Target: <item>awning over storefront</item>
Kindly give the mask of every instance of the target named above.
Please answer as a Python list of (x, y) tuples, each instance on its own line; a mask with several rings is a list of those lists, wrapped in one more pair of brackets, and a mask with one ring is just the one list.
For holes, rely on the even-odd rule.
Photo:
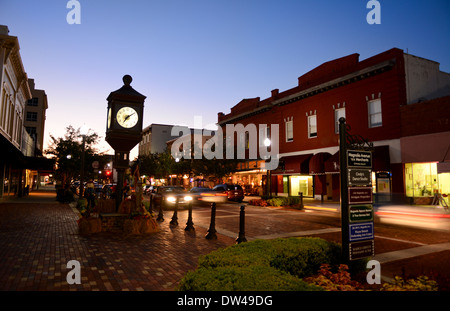
[(448, 173), (450, 173), (450, 162), (441, 162), (437, 163), (437, 174)]
[(405, 137), (400, 138), (401, 148), (401, 157), (403, 163), (436, 162), (446, 162), (450, 161), (450, 132), (437, 133)]
[(325, 174), (325, 163), (331, 156), (331, 154), (326, 152), (320, 152), (322, 153), (318, 153), (313, 156), (312, 157), (309, 162), (309, 174), (312, 175), (321, 175)]
[(32, 170), (35, 170), (45, 172), (53, 172), (54, 170), (55, 159), (50, 159), (43, 157), (25, 157), (25, 166), (24, 168)]
[(284, 163), (284, 169), (279, 169), (272, 171), (273, 176), (274, 175), (279, 175), (302, 174), (309, 174), (309, 162), (313, 154), (307, 154), (303, 155), (291, 156), (281, 158), (281, 159)]
[(34, 157), (26, 156), (2, 135), (0, 135), (0, 148), (1, 152), (0, 157), (0, 162), (12, 164), (14, 168), (21, 169), (27, 169), (50, 173), (54, 171), (55, 160), (42, 157)]

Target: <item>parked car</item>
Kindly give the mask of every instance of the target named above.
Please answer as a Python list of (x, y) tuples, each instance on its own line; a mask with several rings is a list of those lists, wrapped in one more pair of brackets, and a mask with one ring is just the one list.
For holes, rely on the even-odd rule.
[(187, 205), (192, 201), (192, 197), (190, 193), (186, 191), (183, 187), (179, 186), (161, 186), (157, 188), (157, 192), (153, 194), (153, 203), (156, 207), (161, 205), (166, 208), (170, 209), (174, 207), (177, 199), (178, 199), (179, 208)]
[(206, 203), (216, 202), (217, 203), (222, 202), (226, 202), (227, 200), (227, 195), (223, 193), (215, 191), (213, 189), (205, 187), (193, 187), (190, 191), (191, 194), (193, 198), (193, 200), (199, 203), (205, 202)]
[(212, 189), (218, 194), (222, 193), (227, 195), (228, 200), (232, 201), (236, 201), (240, 203), (243, 201), (244, 197), (244, 192), (241, 186), (236, 184), (218, 184)]

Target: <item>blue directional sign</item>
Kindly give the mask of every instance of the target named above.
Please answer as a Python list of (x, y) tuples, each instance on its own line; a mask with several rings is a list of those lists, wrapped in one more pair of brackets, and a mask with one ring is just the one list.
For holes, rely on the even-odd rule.
[(373, 222), (367, 222), (363, 223), (358, 223), (350, 224), (349, 227), (349, 238), (350, 242), (356, 241), (360, 241), (365, 240), (374, 239), (374, 231)]

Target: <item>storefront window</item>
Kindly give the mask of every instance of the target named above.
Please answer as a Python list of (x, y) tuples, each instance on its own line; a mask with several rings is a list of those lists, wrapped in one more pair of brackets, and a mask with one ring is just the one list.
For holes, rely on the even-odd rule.
[(450, 193), (450, 173), (440, 173), (442, 174), (438, 174), (439, 188), (439, 193), (449, 195)]
[(303, 196), (308, 196), (312, 197), (313, 195), (313, 180), (312, 176), (289, 176), (290, 189), (290, 193), (288, 193), (292, 196), (298, 196), (299, 192), (303, 192)]
[(439, 187), (438, 177), (437, 172), (437, 167), (436, 163), (405, 163), (405, 176), (406, 196), (413, 197), (425, 197), (434, 196), (434, 193), (438, 191)]

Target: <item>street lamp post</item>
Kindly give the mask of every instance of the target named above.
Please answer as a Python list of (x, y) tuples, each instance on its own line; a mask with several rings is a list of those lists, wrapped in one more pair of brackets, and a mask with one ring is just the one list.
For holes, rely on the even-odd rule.
[(80, 129), (80, 133), (82, 137), (82, 146), (81, 163), (80, 182), (80, 188), (79, 197), (82, 198), (84, 193), (84, 176), (85, 156), (85, 146), (86, 136), (88, 132), (88, 129), (86, 125), (84, 123), (83, 125)]
[[(267, 180), (266, 184), (267, 188), (267, 193), (269, 198), (272, 198), (272, 193), (271, 188), (272, 186), (271, 181), (272, 175), (270, 170), (267, 170)], [(271, 146), (271, 141), (269, 138), (265, 138), (263, 142), (265, 147), (267, 147), (267, 148)], [(267, 159), (266, 160), (267, 162)]]

